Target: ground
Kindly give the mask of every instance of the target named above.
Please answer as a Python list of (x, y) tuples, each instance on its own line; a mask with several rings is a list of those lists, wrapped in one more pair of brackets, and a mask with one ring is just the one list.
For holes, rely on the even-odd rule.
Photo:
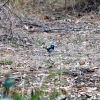
[[(66, 96), (66, 100), (88, 100), (95, 99), (99, 100), (100, 98), (100, 44), (100, 36), (99, 31), (84, 31), (74, 32), (76, 31), (60, 32), (30, 32), (23, 27), (19, 25), (18, 27), (16, 26), (12, 26), (13, 35), (16, 39), (18, 38), (19, 40), (13, 40), (9, 39), (3, 40), (1, 38), (0, 45), (0, 79), (1, 89), (2, 87), (3, 82), (4, 83), (6, 74), (12, 73), (13, 77), (15, 81), (15, 85), (13, 87), (10, 91), (14, 90), (13, 89), (13, 88), (23, 96), (32, 94), (31, 93), (31, 91), (38, 88), (43, 90), (45, 94), (44, 96), (48, 97), (52, 91), (52, 90), (56, 89), (58, 91), (59, 95), (55, 96), (56, 100), (61, 100), (61, 98), (65, 98)], [(87, 25), (100, 28), (99, 27), (100, 22), (100, 18), (98, 14), (93, 14), (88, 15), (84, 15), (83, 17), (79, 18), (73, 18), (60, 19), (58, 24), (62, 24), (60, 22), (67, 24), (75, 25), (79, 24), (80, 26), (84, 24), (84, 26)], [(55, 44), (55, 48), (53, 52), (49, 55), (46, 49), (42, 47), (45, 46), (49, 47), (51, 44)], [(0, 33), (1, 35), (5, 33), (5, 29), (0, 29)], [(44, 19), (47, 21), (48, 23), (48, 19)], [(20, 38), (17, 37), (20, 36)]]

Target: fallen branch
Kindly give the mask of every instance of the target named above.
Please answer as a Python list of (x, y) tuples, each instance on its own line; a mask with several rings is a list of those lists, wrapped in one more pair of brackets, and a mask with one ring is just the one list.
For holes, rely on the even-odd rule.
[(8, 0), (3, 4), (2, 4), (0, 8), (6, 5), (9, 1), (10, 0)]

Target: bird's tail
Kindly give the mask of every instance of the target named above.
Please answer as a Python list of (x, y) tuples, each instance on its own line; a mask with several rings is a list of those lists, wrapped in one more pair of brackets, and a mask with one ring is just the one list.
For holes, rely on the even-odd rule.
[(47, 46), (42, 46), (44, 47), (42, 48), (47, 50)]

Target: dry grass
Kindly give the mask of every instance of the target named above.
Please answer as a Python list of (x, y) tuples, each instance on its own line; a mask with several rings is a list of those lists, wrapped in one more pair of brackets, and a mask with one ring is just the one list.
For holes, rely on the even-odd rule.
[[(79, 31), (79, 34), (75, 31), (71, 32), (72, 31), (66, 32), (48, 32), (50, 33), (44, 32), (29, 32), (22, 27), (17, 23), (19, 26), (15, 25), (16, 23), (14, 23), (20, 21), (14, 16), (9, 17), (9, 15), (6, 17), (9, 18), (12, 22), (12, 32), (15, 40), (9, 40), (1, 41), (0, 44), (0, 71), (1, 69), (0, 77), (0, 81), (2, 85), (5, 80), (6, 73), (7, 74), (12, 73), (13, 77), (15, 80), (15, 85), (10, 91), (12, 92), (14, 88), (20, 95), (25, 96), (30, 96), (32, 91), (33, 90), (38, 89), (34, 92), (40, 92), (38, 91), (42, 89), (44, 94), (41, 96), (50, 96), (51, 100), (57, 96), (59, 100), (61, 94), (71, 99), (73, 98), (83, 100), (81, 99), (89, 98), (93, 99), (96, 98), (100, 98), (100, 89), (99, 91), (100, 85), (100, 79), (99, 75), (100, 71), (100, 38), (99, 31)], [(47, 12), (48, 15), (48, 12), (53, 16), (51, 13), (53, 9), (59, 8), (58, 6), (61, 1), (62, 0), (52, 0), (44, 1), (46, 9), (44, 6), (40, 6), (40, 2), (43, 0), (38, 0), (37, 2), (33, 2), (30, 0), (12, 0), (9, 2), (9, 6), (14, 6), (14, 7), (13, 11), (17, 13), (17, 12), (22, 16), (27, 19), (27, 17), (30, 18), (36, 18), (35, 20), (39, 19), (37, 18), (43, 19), (43, 23), (44, 21), (44, 17)], [(60, 24), (66, 25), (70, 25), (74, 26), (79, 25), (89, 26), (98, 27), (100, 23), (99, 20), (100, 20), (99, 15), (93, 14), (95, 15), (89, 14), (91, 15), (86, 15), (78, 19), (78, 18), (73, 17), (69, 16), (64, 19), (58, 20), (53, 19), (52, 23), (53, 21), (57, 22), (51, 27), (58, 26), (62, 25)], [(51, 44), (55, 44), (55, 49), (51, 54), (49, 58), (47, 51), (42, 47), (44, 42), (46, 46), (50, 46)], [(3, 19), (1, 20), (3, 26), (6, 22), (6, 28), (7, 26), (7, 21)], [(4, 29), (0, 29), (0, 35), (6, 33)], [(65, 6), (65, 2), (61, 2), (63, 3), (59, 6), (61, 7)], [(70, 0), (71, 4), (78, 1), (76, 1)], [(1, 92), (2, 87), (1, 85), (0, 90)], [(47, 23), (49, 21), (45, 19)], [(12, 20), (14, 18), (17, 20)], [(8, 24), (9, 26), (9, 22), (8, 20)], [(19, 39), (21, 40), (17, 40), (17, 38)], [(34, 20), (29, 20), (32, 21)], [(19, 38), (17, 37), (20, 36)], [(31, 42), (28, 41), (30, 40)], [(58, 21), (58, 25), (57, 24)]]

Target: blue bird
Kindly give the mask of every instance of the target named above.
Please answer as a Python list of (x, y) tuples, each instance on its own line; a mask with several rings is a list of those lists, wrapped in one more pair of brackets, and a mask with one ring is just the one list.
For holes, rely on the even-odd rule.
[(54, 49), (54, 44), (53, 44), (48, 48), (47, 49), (47, 50), (50, 54)]
[(45, 46), (47, 47), (42, 47), (46, 49), (49, 54), (53, 51), (55, 46), (54, 45), (53, 43), (50, 47)]

